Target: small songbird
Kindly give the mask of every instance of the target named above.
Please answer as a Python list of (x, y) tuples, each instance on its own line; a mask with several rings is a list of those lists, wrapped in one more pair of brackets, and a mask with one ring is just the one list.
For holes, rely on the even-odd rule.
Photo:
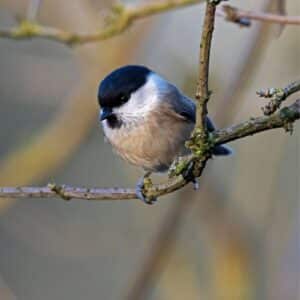
[[(147, 172), (145, 176), (149, 176), (151, 172), (166, 172), (174, 160), (179, 156), (188, 154), (189, 150), (185, 146), (185, 142), (190, 136), (195, 124), (196, 112), (196, 107), (193, 101), (184, 95), (176, 86), (145, 66), (133, 65), (128, 65), (115, 70), (104, 78), (99, 86), (98, 99), (100, 107), (100, 120), (102, 124), (105, 136), (119, 155), (128, 162), (142, 168)], [(218, 145), (213, 150), (213, 155), (227, 155), (231, 154), (230, 148), (224, 145)], [(152, 202), (145, 198), (142, 192), (144, 177), (137, 185), (137, 194), (139, 198), (148, 204)], [(213, 123), (207, 117), (207, 127), (210, 132), (215, 129)]]

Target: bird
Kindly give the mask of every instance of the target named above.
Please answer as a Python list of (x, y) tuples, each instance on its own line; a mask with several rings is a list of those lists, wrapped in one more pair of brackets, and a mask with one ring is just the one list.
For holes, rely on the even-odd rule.
[[(98, 100), (100, 108), (99, 120), (102, 126), (105, 138), (112, 146), (116, 153), (128, 162), (143, 169), (146, 173), (138, 182), (136, 186), (136, 194), (144, 203), (151, 204), (157, 199), (147, 199), (143, 193), (144, 179), (154, 172), (161, 173), (167, 171), (174, 160), (179, 157), (189, 154), (190, 150), (185, 147), (185, 143), (190, 137), (196, 123), (196, 105), (189, 97), (185, 96), (181, 90), (158, 73), (143, 65), (125, 65), (114, 70), (110, 73), (100, 82), (98, 90)], [(217, 145), (212, 149), (212, 154), (217, 156), (230, 155), (233, 151), (226, 145)], [(214, 131), (215, 127), (212, 121), (207, 116), (206, 125), (209, 132)]]

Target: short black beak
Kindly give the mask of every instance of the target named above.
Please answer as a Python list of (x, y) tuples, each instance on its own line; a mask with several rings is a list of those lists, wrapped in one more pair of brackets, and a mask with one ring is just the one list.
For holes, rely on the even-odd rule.
[(106, 108), (102, 108), (100, 114), (100, 121), (102, 121), (113, 115), (112, 109), (110, 108), (104, 107)]

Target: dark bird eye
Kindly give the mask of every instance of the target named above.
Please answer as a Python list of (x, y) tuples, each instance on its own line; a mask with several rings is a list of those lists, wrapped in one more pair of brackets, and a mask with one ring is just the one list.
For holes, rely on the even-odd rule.
[(127, 102), (128, 101), (128, 97), (126, 95), (122, 95), (121, 94), (120, 99), (121, 104), (123, 104)]

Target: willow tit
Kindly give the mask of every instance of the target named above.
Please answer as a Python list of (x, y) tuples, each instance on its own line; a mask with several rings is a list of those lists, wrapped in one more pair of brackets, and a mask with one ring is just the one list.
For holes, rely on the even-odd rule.
[[(145, 176), (149, 176), (150, 172), (166, 172), (177, 156), (188, 154), (189, 150), (185, 146), (185, 142), (190, 136), (195, 124), (195, 118), (196, 107), (193, 101), (187, 97), (175, 86), (153, 71), (144, 66), (128, 65), (115, 70), (103, 79), (99, 86), (98, 99), (100, 107), (100, 119), (105, 136), (119, 155), (128, 162), (143, 168), (147, 172)], [(221, 145), (213, 149), (213, 155), (228, 155), (232, 152), (227, 146)], [(142, 193), (144, 179), (137, 184), (137, 194), (144, 202), (149, 203)], [(209, 131), (213, 131), (215, 127), (208, 117), (207, 119), (207, 127)]]

